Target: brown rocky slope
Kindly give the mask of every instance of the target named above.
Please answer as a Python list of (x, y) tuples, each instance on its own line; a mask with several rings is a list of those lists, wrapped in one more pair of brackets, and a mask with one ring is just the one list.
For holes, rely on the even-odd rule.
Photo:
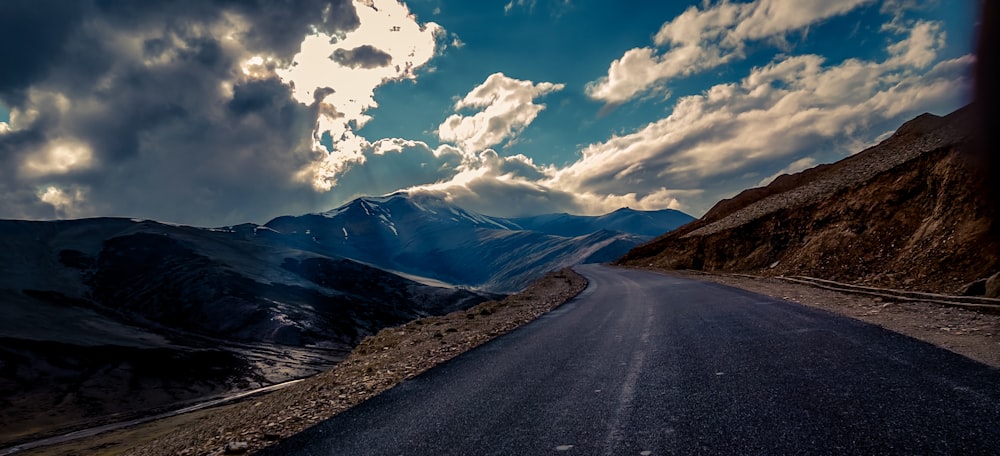
[(966, 284), (1000, 272), (1000, 225), (995, 218), (996, 204), (978, 189), (985, 188), (984, 178), (966, 159), (971, 143), (971, 109), (964, 108), (942, 118), (926, 113), (902, 125), (893, 136), (873, 147), (838, 162), (778, 178), (766, 187), (749, 189), (728, 200), (722, 200), (700, 219), (634, 249), (617, 263), (632, 266), (750, 273), (768, 276), (803, 275), (872, 286), (944, 293), (959, 293)]

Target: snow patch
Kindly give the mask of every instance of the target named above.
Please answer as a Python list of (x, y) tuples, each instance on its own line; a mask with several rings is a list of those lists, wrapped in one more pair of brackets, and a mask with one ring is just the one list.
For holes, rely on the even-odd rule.
[(278, 231), (266, 226), (255, 226), (254, 229), (254, 234), (256, 235), (258, 231), (270, 231), (275, 233), (279, 233)]
[(383, 225), (387, 227), (393, 232), (396, 237), (398, 237), (398, 232), (393, 222), (387, 217), (383, 214), (379, 214), (378, 218), (379, 217)]

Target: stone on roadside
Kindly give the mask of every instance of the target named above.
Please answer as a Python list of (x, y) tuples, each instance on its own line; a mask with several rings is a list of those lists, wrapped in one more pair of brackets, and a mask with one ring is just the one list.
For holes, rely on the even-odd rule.
[(1000, 298), (1000, 271), (988, 278), (985, 284), (985, 297), (992, 298)]
[(231, 441), (225, 445), (225, 454), (244, 454), (248, 452), (249, 448), (249, 444), (244, 441)]
[(983, 278), (985, 279), (980, 279), (965, 285), (960, 291), (959, 295), (966, 296), (984, 296), (986, 293), (986, 284), (989, 279)]

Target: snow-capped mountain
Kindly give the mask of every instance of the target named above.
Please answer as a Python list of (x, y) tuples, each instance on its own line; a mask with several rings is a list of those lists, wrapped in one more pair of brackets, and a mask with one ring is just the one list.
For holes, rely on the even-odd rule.
[(465, 210), (432, 195), (398, 193), (382, 197), (358, 199), (328, 212), (276, 218), (265, 225), (279, 233), (292, 236), (297, 248), (324, 254), (341, 256), (434, 283), (446, 283), (496, 292), (516, 291), (544, 272), (579, 263), (610, 261), (642, 242), (693, 219), (675, 211), (644, 212), (624, 209), (600, 217), (591, 217), (560, 214), (512, 219), (493, 217)]

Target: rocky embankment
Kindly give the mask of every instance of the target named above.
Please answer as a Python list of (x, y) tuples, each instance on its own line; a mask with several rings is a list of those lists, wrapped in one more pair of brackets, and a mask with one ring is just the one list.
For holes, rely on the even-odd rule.
[(151, 456), (249, 454), (345, 410), (429, 369), (530, 321), (573, 298), (587, 286), (586, 279), (569, 269), (547, 275), (522, 292), (499, 301), (485, 302), (467, 310), (454, 312), (444, 316), (418, 319), (400, 326), (385, 329), (366, 339), (343, 361), (334, 368), (283, 389), (236, 404), (167, 419), (32, 453), (50, 455), (87, 454), (125, 454)]
[(970, 145), (970, 110), (965, 108), (942, 118), (926, 113), (903, 125), (893, 136), (878, 145), (833, 164), (823, 165), (797, 174), (781, 176), (766, 187), (746, 190), (733, 198), (719, 202), (704, 217), (631, 251), (618, 263), (633, 266), (760, 274), (765, 276), (802, 275), (865, 285), (943, 293), (962, 293), (971, 282), (984, 279), (1000, 271), (1000, 226), (995, 217), (996, 203), (979, 190), (986, 185), (967, 158)]

